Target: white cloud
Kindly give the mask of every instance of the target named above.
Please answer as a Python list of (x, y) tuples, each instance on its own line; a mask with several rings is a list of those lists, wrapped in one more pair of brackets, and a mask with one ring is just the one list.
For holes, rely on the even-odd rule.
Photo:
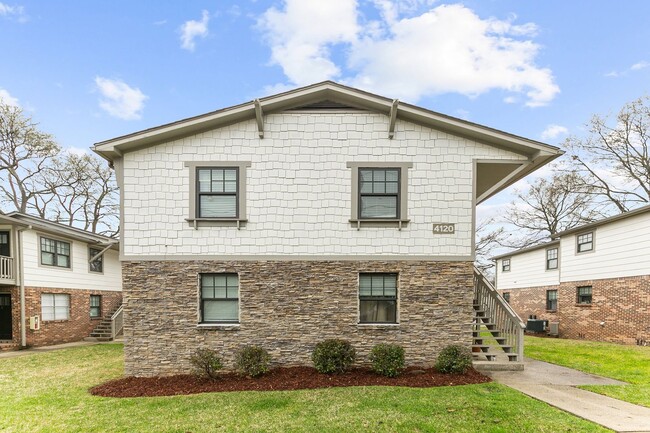
[(650, 67), (650, 62), (646, 61), (640, 61), (635, 63), (628, 68), (622, 71), (613, 70), (605, 74), (605, 77), (616, 78), (628, 75), (631, 72), (642, 70)]
[(99, 102), (100, 107), (107, 112), (111, 116), (126, 120), (135, 120), (141, 118), (141, 111), (143, 110), (145, 100), (149, 98), (139, 90), (141, 89), (131, 87), (121, 80), (96, 77), (95, 83), (102, 96)]
[[(266, 11), (258, 22), (272, 50), (271, 63), (280, 65), (291, 84), (301, 85), (332, 78), (369, 90), (416, 102), (420, 97), (452, 92), (474, 97), (494, 89), (500, 89), (512, 94), (505, 99), (507, 103), (512, 95), (523, 95), (527, 106), (538, 106), (548, 104), (559, 92), (550, 69), (536, 66), (535, 59), (540, 47), (530, 39), (539, 29), (532, 23), (514, 25), (515, 15), (501, 21), (494, 18), (482, 19), (467, 7), (460, 5), (442, 5), (418, 15), (417, 8), (431, 3), (423, 0), (394, 1), (386, 0), (374, 0), (373, 5), (379, 10), (380, 20), (364, 21), (360, 15), (356, 0), (334, 0), (318, 3), (316, 10), (310, 2), (286, 0), (283, 10), (272, 8)], [(346, 59), (337, 64), (331, 51), (337, 47)], [(347, 72), (340, 70), (345, 65)]]
[(89, 155), (89, 149), (82, 148), (71, 146), (63, 149), (64, 152), (74, 155), (79, 156)]
[(7, 90), (0, 88), (0, 101), (5, 104), (11, 106), (20, 107), (20, 105), (18, 99), (12, 96)]
[(338, 77), (341, 71), (331, 58), (329, 48), (333, 44), (354, 42), (359, 29), (357, 23), (357, 4), (355, 0), (338, 0), (311, 2), (300, 0), (286, 0), (284, 10), (272, 8), (266, 11), (258, 21), (258, 25), (264, 32), (272, 50), (271, 59), (272, 64), (280, 65), (289, 80), (299, 86)]
[(566, 127), (560, 125), (554, 124), (549, 124), (541, 134), (541, 137), (543, 140), (554, 139), (558, 138), (561, 135), (567, 135), (569, 131)]
[(208, 34), (208, 23), (210, 18), (208, 11), (204, 10), (202, 12), (202, 18), (200, 21), (192, 20), (187, 21), (180, 27), (181, 39), (181, 48), (185, 49), (189, 51), (194, 51), (195, 47), (195, 39), (198, 37), (205, 38)]
[(650, 66), (650, 62), (645, 61), (641, 61), (634, 64), (630, 67), (630, 70), (639, 70), (644, 69)]
[(23, 6), (11, 6), (7, 4), (0, 2), (0, 17), (15, 18), (18, 22), (25, 23), (28, 19)]

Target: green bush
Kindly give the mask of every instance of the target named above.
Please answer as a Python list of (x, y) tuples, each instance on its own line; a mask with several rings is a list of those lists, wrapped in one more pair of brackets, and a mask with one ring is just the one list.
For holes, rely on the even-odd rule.
[(472, 366), (472, 356), (470, 351), (466, 347), (455, 345), (451, 345), (444, 348), (440, 353), (436, 362), (435, 367), (440, 373), (448, 373), (461, 374), (463, 373)]
[(268, 352), (264, 348), (257, 346), (248, 346), (240, 350), (236, 355), (235, 364), (238, 371), (242, 374), (252, 377), (257, 377), (269, 371), (269, 365), (271, 358)]
[(194, 374), (202, 377), (206, 377), (212, 379), (218, 379), (218, 371), (224, 367), (221, 359), (218, 355), (216, 351), (209, 349), (199, 349), (191, 356), (190, 361), (194, 368)]
[(370, 356), (370, 360), (372, 364), (372, 369), (375, 373), (389, 377), (395, 377), (399, 375), (403, 369), (405, 363), (403, 347), (395, 344), (377, 344), (372, 349)]
[(334, 373), (340, 373), (350, 368), (354, 362), (356, 357), (356, 352), (348, 341), (337, 339), (328, 339), (317, 344), (312, 354), (312, 359), (314, 366), (318, 372), (327, 374)]

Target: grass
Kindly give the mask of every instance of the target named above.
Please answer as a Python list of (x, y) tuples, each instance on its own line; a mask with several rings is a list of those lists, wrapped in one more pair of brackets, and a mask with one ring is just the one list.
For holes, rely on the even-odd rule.
[(191, 396), (116, 399), (91, 396), (87, 391), (89, 387), (121, 375), (123, 367), (122, 346), (117, 344), (81, 347), (0, 360), (0, 431), (7, 432), (237, 432), (257, 431), (262, 432), (354, 432), (358, 431), (389, 432), (399, 431), (414, 432), (599, 432), (608, 431), (596, 425), (565, 413), (497, 384), (419, 389), (391, 387), (365, 387), (276, 392), (247, 392), (200, 394)]
[(527, 336), (525, 340), (525, 355), (532, 358), (619, 380), (629, 383), (625, 386), (581, 386), (581, 388), (626, 401), (650, 407), (650, 347), (633, 346), (591, 341), (543, 338)]

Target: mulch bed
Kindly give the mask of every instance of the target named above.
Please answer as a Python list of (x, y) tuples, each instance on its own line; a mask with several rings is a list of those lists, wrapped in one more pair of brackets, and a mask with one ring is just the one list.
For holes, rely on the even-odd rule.
[(136, 397), (182, 395), (211, 392), (250, 391), (268, 391), (360, 386), (382, 386), (427, 387), (464, 385), (491, 382), (490, 378), (472, 369), (461, 375), (439, 373), (434, 369), (424, 369), (410, 368), (394, 379), (378, 375), (368, 369), (355, 369), (342, 374), (327, 375), (317, 373), (315, 369), (310, 367), (279, 367), (258, 378), (243, 377), (233, 373), (223, 373), (218, 380), (211, 380), (190, 375), (182, 375), (162, 377), (127, 377), (110, 381), (90, 389), (91, 394), (108, 397)]

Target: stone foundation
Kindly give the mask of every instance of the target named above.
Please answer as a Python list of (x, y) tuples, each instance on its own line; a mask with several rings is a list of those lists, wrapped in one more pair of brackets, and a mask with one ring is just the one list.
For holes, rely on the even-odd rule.
[[(377, 343), (396, 343), (404, 347), (407, 365), (430, 365), (444, 346), (451, 344), (471, 345), (473, 270), (471, 262), (349, 261), (145, 261), (123, 263), (125, 334), (125, 374), (136, 376), (170, 375), (190, 372), (190, 356), (199, 348), (216, 349), (224, 359), (226, 368), (232, 368), (235, 352), (246, 345), (260, 345), (269, 351), (275, 365), (311, 365), (311, 353), (316, 343), (328, 338), (341, 338), (349, 340), (357, 351), (359, 363), (366, 363), (371, 349)], [(240, 323), (236, 326), (202, 328), (199, 324), (199, 291), (198, 280), (201, 273), (239, 273), (240, 297)], [(398, 325), (358, 325), (358, 274), (364, 272), (398, 273)]]
[[(510, 303), (524, 321), (533, 313), (540, 319), (559, 322), (560, 337), (565, 338), (613, 342), (627, 344), (650, 345), (650, 276), (640, 276), (622, 278), (566, 282), (556, 286), (503, 290), (499, 292), (510, 292)], [(592, 286), (592, 303), (587, 305), (577, 304), (576, 288), (581, 286)], [(547, 289), (558, 289), (558, 307), (556, 312), (545, 311)]]
[[(106, 315), (113, 311), (122, 301), (122, 293), (118, 291), (67, 289), (62, 289), (31, 287), (25, 287), (25, 302), (26, 318), (25, 322), (27, 342), (28, 346), (35, 347), (79, 341), (88, 336), (99, 323), (101, 318), (90, 318), (90, 295), (102, 295), (101, 315)], [(68, 294), (70, 298), (69, 320), (42, 321), (41, 297), (43, 293), (52, 294)], [(17, 349), (20, 345), (20, 296), (18, 287), (10, 287), (5, 289), (0, 287), (0, 293), (10, 293), (12, 302), (12, 319), (13, 325), (12, 330), (13, 336), (11, 345), (5, 347)], [(41, 319), (41, 330), (29, 330), (29, 317), (38, 315)]]

